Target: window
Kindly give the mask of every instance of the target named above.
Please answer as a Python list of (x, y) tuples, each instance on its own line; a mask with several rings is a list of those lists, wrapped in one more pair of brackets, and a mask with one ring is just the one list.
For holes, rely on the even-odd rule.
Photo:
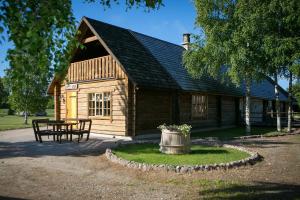
[(111, 93), (109, 92), (104, 92), (102, 93), (90, 93), (88, 96), (88, 110), (89, 116), (110, 116), (111, 114)]
[(207, 96), (201, 95), (192, 95), (192, 117), (194, 118), (203, 119), (207, 119), (207, 111), (208, 109)]

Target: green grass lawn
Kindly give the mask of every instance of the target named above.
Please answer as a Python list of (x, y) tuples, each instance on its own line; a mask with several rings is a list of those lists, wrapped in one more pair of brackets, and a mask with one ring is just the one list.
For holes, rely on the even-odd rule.
[(31, 119), (48, 118), (53, 118), (53, 113), (54, 113), (53, 109), (47, 109), (48, 116), (29, 116), (28, 124), (26, 126), (24, 123), (24, 118), (23, 116), (11, 115), (7, 115), (7, 111), (6, 114), (4, 114), (3, 109), (1, 111), (0, 109), (0, 113), (2, 113), (3, 115), (0, 114), (0, 131), (7, 130), (15, 129), (26, 128), (32, 127), (31, 121), (33, 120)]
[(8, 112), (8, 109), (0, 109), (0, 117), (6, 116)]
[(249, 156), (247, 153), (233, 149), (229, 148), (219, 147), (214, 147), (197, 145), (193, 145), (191, 149), (192, 150), (190, 154), (180, 155), (172, 155), (162, 154), (159, 150), (159, 145), (155, 144), (130, 144), (132, 145), (121, 146), (113, 150), (113, 153), (120, 157), (125, 159), (142, 163), (155, 164), (185, 165), (192, 165), (209, 164), (229, 162), (237, 160), (243, 159)]
[[(194, 132), (190, 135), (193, 137), (198, 137), (202, 138), (209, 137), (216, 137), (222, 140), (226, 139), (230, 139), (234, 137), (245, 136), (246, 136), (245, 129), (244, 127), (237, 127), (235, 128), (231, 128), (220, 130), (197, 132)], [(278, 132), (277, 132), (275, 127), (252, 127), (251, 134), (252, 135), (262, 135), (269, 136), (279, 134), (283, 134)]]

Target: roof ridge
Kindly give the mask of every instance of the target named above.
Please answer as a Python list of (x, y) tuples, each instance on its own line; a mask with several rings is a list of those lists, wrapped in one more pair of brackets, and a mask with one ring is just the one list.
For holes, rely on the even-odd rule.
[(100, 23), (115, 27), (116, 28), (122, 29), (125, 30), (130, 30), (128, 29), (127, 29), (123, 27), (122, 27), (112, 24), (98, 20), (84, 16), (83, 18), (86, 18), (88, 20), (92, 20), (97, 22), (97, 23), (101, 22)]
[(88, 20), (92, 20), (105, 24), (118, 28), (122, 29), (127, 30), (130, 32), (132, 32), (143, 35), (147, 37), (153, 38), (154, 39), (159, 40), (163, 42), (167, 43), (183, 48), (181, 45), (170, 42), (162, 39), (158, 38), (142, 33), (126, 28), (122, 27), (112, 24), (106, 22), (100, 21), (96, 19), (93, 19), (85, 16), (82, 18), (86, 18)]

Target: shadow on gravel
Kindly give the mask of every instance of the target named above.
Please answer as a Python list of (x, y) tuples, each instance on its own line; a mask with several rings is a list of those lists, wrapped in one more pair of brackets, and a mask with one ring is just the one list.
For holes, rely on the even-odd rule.
[(9, 197), (5, 196), (0, 196), (0, 200), (27, 200), (23, 198), (21, 198)]
[(275, 183), (257, 182), (252, 185), (244, 185), (236, 184), (222, 187), (222, 188), (202, 190), (200, 193), (201, 197), (204, 197), (204, 199), (214, 200), (221, 199), (245, 200), (264, 199), (296, 199), (300, 197), (300, 185), (295, 185)]
[(259, 140), (248, 140), (238, 142), (241, 143), (246, 146), (252, 147), (263, 148), (273, 148), (280, 147), (280, 145), (288, 145), (299, 144), (296, 142), (289, 142), (277, 141), (265, 140), (261, 139)]
[(109, 141), (97, 139), (91, 139), (88, 141), (83, 141), (78, 144), (77, 142), (64, 142), (60, 144), (56, 142), (51, 141), (47, 141), (40, 143), (34, 141), (18, 142), (0, 142), (0, 159), (6, 158), (21, 157), (31, 157), (54, 156), (74, 156), (78, 157), (91, 156), (96, 156), (100, 155), (104, 153), (106, 148), (115, 145), (115, 141)]

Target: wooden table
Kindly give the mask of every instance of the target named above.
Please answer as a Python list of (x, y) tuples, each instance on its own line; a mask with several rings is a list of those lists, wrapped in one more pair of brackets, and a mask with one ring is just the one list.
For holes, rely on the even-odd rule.
[[(73, 125), (77, 125), (79, 123), (75, 122), (70, 122), (54, 121), (50, 121), (46, 124), (49, 126), (52, 126), (53, 127), (53, 131), (56, 132), (60, 132), (60, 131), (63, 133), (61, 134), (65, 133), (67, 138), (68, 141), (68, 134), (70, 134), (70, 141), (72, 141), (72, 135), (73, 129)], [(62, 126), (66, 127), (65, 131), (64, 132), (60, 130)], [(58, 140), (58, 134), (57, 136), (57, 142)]]

